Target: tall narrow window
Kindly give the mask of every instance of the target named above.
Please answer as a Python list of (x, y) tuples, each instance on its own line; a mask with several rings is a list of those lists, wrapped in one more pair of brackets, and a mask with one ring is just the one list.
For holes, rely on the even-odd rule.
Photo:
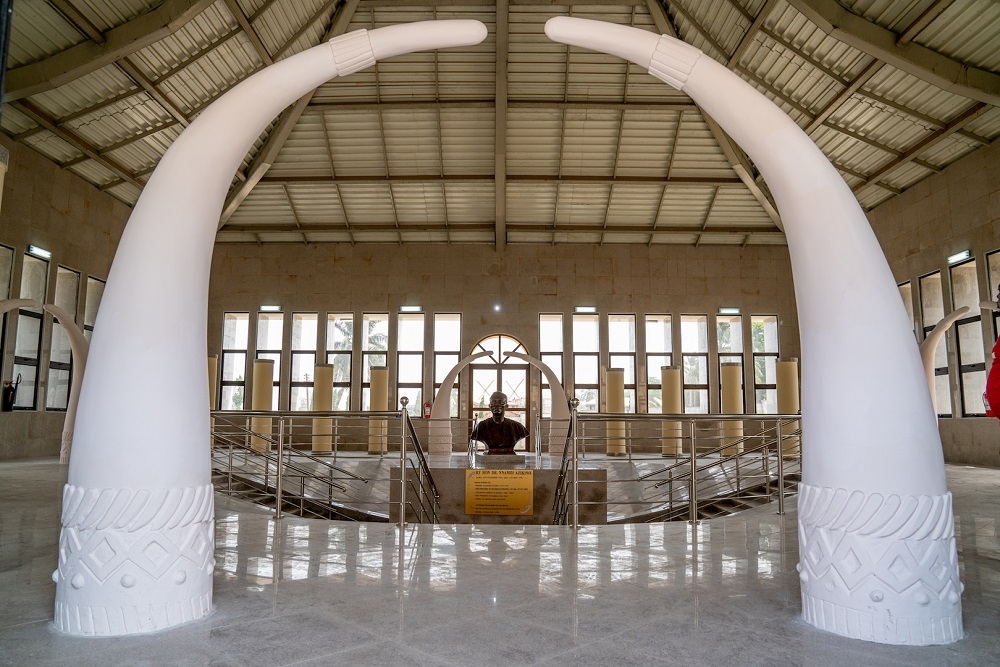
[(647, 412), (659, 414), (662, 410), (662, 383), (661, 368), (673, 364), (672, 321), (671, 315), (666, 314), (646, 315), (645, 320), (646, 368), (647, 382)]
[[(927, 336), (945, 315), (941, 277), (940, 271), (919, 278), (921, 314), (922, 339)], [(952, 409), (947, 356), (947, 336), (943, 336), (934, 353), (935, 393), (938, 415), (942, 417), (951, 417)]]
[[(719, 368), (719, 376), (721, 379), (721, 364), (734, 363), (739, 364), (740, 372), (741, 413), (745, 408), (745, 396), (742, 379), (743, 375), (743, 354), (744, 350), (743, 337), (743, 322), (742, 315), (718, 314), (716, 318), (716, 337)], [(721, 406), (721, 394), (722, 388), (720, 379), (720, 392), (719, 397)]]
[(312, 409), (318, 330), (318, 315), (314, 313), (293, 313), (290, 348), (291, 358), (291, 367), (289, 401), (289, 410), (294, 411), (307, 411)]
[[(0, 299), (8, 299), (10, 296), (10, 287), (13, 268), (14, 253), (13, 249), (0, 245)], [(6, 319), (7, 315), (5, 312), (0, 318), (0, 365), (5, 357), (4, 352), (6, 349)]]
[[(15, 356), (12, 377), (16, 380), (20, 374), (21, 382), (16, 395), (15, 408), (34, 410), (37, 406), (38, 374), (42, 335), (43, 311), (40, 307), (19, 308), (15, 346)], [(23, 257), (20, 297), (24, 299), (32, 299), (43, 305), (46, 301), (49, 261), (27, 254)]]
[(249, 312), (230, 312), (224, 314), (223, 325), (221, 394), (220, 406), (221, 410), (242, 410), (250, 408), (245, 403), (245, 394), (247, 371), (247, 358), (249, 323)]
[[(553, 371), (560, 383), (562, 383), (563, 373), (563, 353), (564, 349), (563, 330), (563, 315), (559, 313), (544, 313), (539, 315), (539, 346), (540, 360)], [(541, 377), (541, 413), (543, 417), (550, 418), (552, 414), (552, 389), (544, 373)]]
[(708, 377), (708, 319), (706, 315), (681, 315), (681, 337), (684, 401), (685, 413), (705, 414), (709, 412)]
[(778, 317), (773, 315), (751, 315), (751, 332), (753, 361), (755, 412), (759, 414), (777, 414), (777, 368), (776, 363), (779, 357), (778, 332)]
[(354, 316), (350, 313), (329, 313), (327, 317), (326, 342), (326, 363), (333, 365), (333, 410), (340, 411), (348, 411), (351, 407), (351, 391), (353, 352), (353, 337)]
[(624, 368), (625, 400), (625, 412), (633, 413), (637, 412), (636, 402), (636, 320), (635, 315), (611, 314), (608, 318), (609, 368)]
[(916, 327), (912, 296), (912, 288), (911, 283), (909, 281), (898, 284), (899, 293), (904, 305), (911, 328), (911, 329), (916, 337)]
[[(987, 278), (988, 282), (987, 287), (988, 293), (983, 299), (993, 302), (997, 301), (998, 286), (1000, 286), (1000, 250), (997, 250), (986, 255), (987, 265)], [(992, 312), (992, 332), (994, 341), (1000, 334), (1000, 311), (994, 309)]]
[(102, 300), (105, 285), (105, 281), (92, 277), (88, 277), (85, 299), (84, 318), (84, 324), (83, 329), (84, 335), (88, 342), (91, 341), (95, 323), (100, 304)]
[[(446, 375), (460, 361), (461, 351), (461, 314), (455, 313), (439, 313), (434, 315), (434, 395), (436, 396)], [(459, 407), (459, 384), (458, 379), (452, 388), (449, 403), (449, 416), (457, 419)]]
[(970, 312), (955, 323), (959, 372), (959, 386), (961, 394), (962, 412), (963, 416), (985, 416), (985, 408), (982, 397), (985, 391), (986, 371), (981, 312), (979, 306), (980, 296), (976, 261), (973, 259), (951, 267), (952, 302), (955, 309), (969, 306)]
[[(72, 356), (67, 331), (63, 323), (53, 320), (52, 326), (48, 378), (46, 393), (46, 410), (67, 410), (72, 371)], [(57, 269), (54, 304), (75, 319), (79, 300), (80, 274), (70, 269), (60, 266)]]
[(578, 410), (582, 412), (598, 412), (600, 404), (599, 385), (600, 380), (599, 369), (599, 354), (600, 344), (599, 321), (597, 314), (573, 314), (573, 361), (575, 397), (580, 401)]
[(367, 313), (363, 315), (362, 346), (362, 410), (370, 410), (371, 372), (371, 367), (383, 367), (387, 365), (387, 354), (389, 347), (389, 318), (387, 313)]
[(423, 400), (422, 396), (424, 347), (424, 337), (425, 317), (423, 313), (399, 313), (397, 323), (397, 403), (404, 395), (409, 399), (406, 409), (411, 416), (419, 416)]
[(279, 409), (279, 400), (281, 369), (281, 361), (284, 313), (278, 312), (258, 312), (256, 348), (256, 358), (261, 360), (270, 359), (274, 361), (272, 404), (271, 409), (275, 411)]

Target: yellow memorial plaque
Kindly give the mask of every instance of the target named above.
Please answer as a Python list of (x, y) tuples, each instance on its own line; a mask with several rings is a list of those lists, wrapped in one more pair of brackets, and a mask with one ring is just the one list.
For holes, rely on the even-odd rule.
[(533, 514), (533, 470), (493, 470), (471, 469), (466, 471), (465, 513), (469, 515), (518, 515), (529, 516)]

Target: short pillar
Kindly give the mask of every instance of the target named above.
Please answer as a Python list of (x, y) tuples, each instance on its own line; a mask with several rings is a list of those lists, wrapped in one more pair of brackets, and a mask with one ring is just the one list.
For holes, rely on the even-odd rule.
[[(731, 415), (743, 414), (744, 409), (743, 400), (742, 363), (726, 362), (721, 364), (721, 392), (722, 396), (721, 407), (722, 414)], [(741, 421), (726, 420), (722, 422), (722, 429), (723, 443), (727, 447), (722, 451), (727, 456), (741, 453), (743, 449), (742, 443), (738, 442), (743, 436), (743, 425)]]
[[(330, 412), (333, 408), (333, 366), (329, 364), (321, 364), (314, 367), (313, 410), (319, 412)], [(333, 437), (333, 418), (312, 418), (312, 451), (327, 452), (332, 451)]]
[[(787, 358), (776, 361), (777, 410), (779, 414), (800, 414), (800, 404), (798, 362), (797, 358)], [(782, 445), (782, 454), (799, 455), (802, 440), (796, 435), (784, 439)], [(793, 422), (782, 426), (781, 433), (791, 433), (800, 430), (800, 422), (796, 420)]]
[[(680, 366), (671, 365), (661, 367), (661, 414), (682, 414), (684, 410), (682, 376)], [(662, 428), (662, 456), (677, 456), (683, 454), (683, 432), (682, 423), (678, 421), (664, 421)]]
[[(253, 361), (252, 376), (252, 387), (251, 410), (255, 412), (266, 411), (272, 411), (273, 403), (274, 360), (264, 359), (258, 359)], [(268, 417), (251, 417), (251, 432), (270, 437), (272, 429), (272, 419)], [(251, 447), (256, 451), (265, 451), (269, 448), (266, 440), (257, 436), (251, 436)]]
[[(370, 403), (369, 410), (374, 411), (388, 411), (388, 369), (384, 367), (372, 367), (370, 382)], [(388, 425), (386, 419), (370, 419), (369, 424), (369, 441), (368, 454), (384, 454), (387, 450), (387, 429)]]
[[(607, 413), (625, 413), (624, 369), (616, 368), (606, 369), (607, 403)], [(622, 421), (608, 421), (607, 426), (607, 444), (606, 453), (610, 456), (622, 456), (626, 454), (626, 423)]]

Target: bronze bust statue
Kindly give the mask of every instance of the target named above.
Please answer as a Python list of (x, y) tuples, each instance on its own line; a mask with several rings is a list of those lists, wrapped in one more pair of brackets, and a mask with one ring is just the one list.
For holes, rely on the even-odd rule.
[(487, 448), (486, 454), (496, 455), (513, 454), (515, 444), (529, 435), (527, 429), (519, 422), (503, 417), (507, 406), (507, 396), (502, 392), (493, 392), (490, 398), (489, 406), (492, 416), (479, 422), (473, 430), (470, 439), (485, 443)]

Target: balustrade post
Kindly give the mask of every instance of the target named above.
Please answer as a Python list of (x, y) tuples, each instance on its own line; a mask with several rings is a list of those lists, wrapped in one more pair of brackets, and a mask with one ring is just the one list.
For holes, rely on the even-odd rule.
[(776, 422), (777, 462), (778, 484), (778, 515), (784, 514), (784, 472), (781, 427), (781, 418), (778, 418)]
[(281, 416), (279, 423), (277, 445), (276, 486), (276, 504), (275, 519), (280, 519), (282, 511), (282, 492), (284, 441), (285, 418)]
[(407, 425), (408, 413), (406, 408), (409, 402), (408, 397), (404, 396), (400, 398), (401, 407), (401, 430), (400, 453), (400, 505), (399, 526), (401, 530), (405, 527), (406, 497), (406, 449), (405, 445), (407, 432)]
[(696, 423), (693, 419), (689, 424), (690, 452), (690, 478), (689, 505), (689, 519), (693, 525), (697, 522), (697, 506), (698, 500), (697, 495), (697, 447), (695, 439), (696, 429)]
[(578, 443), (579, 439), (578, 428), (578, 411), (579, 399), (575, 397), (571, 401), (572, 410), (571, 417), (572, 421), (571, 426), (573, 434), (572, 445), (573, 479), (573, 512), (572, 527), (574, 531), (579, 531), (579, 479), (578, 456)]

